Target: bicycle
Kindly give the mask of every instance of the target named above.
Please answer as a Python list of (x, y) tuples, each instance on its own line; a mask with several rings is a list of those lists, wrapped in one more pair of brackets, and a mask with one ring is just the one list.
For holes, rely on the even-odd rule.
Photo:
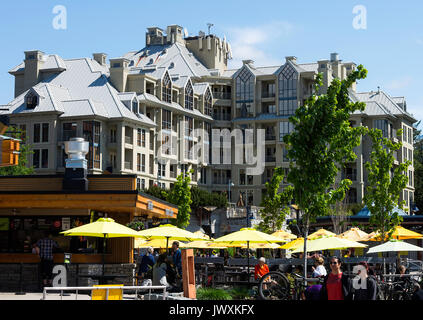
[(321, 282), (324, 280), (321, 278), (305, 278), (300, 275), (296, 273), (293, 273), (286, 275), (278, 271), (271, 271), (262, 277), (258, 283), (258, 287), (259, 297), (264, 300), (304, 300), (306, 296), (307, 282)]

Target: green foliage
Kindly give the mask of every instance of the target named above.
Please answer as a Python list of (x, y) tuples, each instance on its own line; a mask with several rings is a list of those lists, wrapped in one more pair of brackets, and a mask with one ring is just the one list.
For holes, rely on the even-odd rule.
[(227, 291), (223, 289), (211, 288), (199, 288), (197, 291), (196, 295), (198, 300), (231, 300), (233, 299), (230, 293)]
[(170, 190), (165, 190), (156, 185), (154, 185), (144, 191), (145, 193), (153, 196), (159, 199), (164, 200), (166, 201), (168, 197), (169, 191)]
[(192, 186), (191, 189), (191, 196), (192, 202), (191, 207), (194, 211), (195, 210), (200, 207), (209, 206), (214, 206), (218, 208), (223, 208), (227, 206), (227, 199), (225, 195), (224, 194), (212, 193), (206, 190), (200, 188), (196, 186)]
[(293, 190), (292, 186), (288, 186), (283, 192), (279, 193), (279, 189), (284, 177), (283, 168), (279, 167), (274, 170), (275, 171), (270, 182), (266, 182), (266, 194), (262, 201), (261, 206), (264, 208), (260, 210), (260, 216), (262, 220), (257, 226), (257, 230), (267, 233), (274, 232), (281, 229), (287, 215), (290, 211), (289, 206), (288, 206), (292, 198)]
[(144, 223), (142, 221), (134, 220), (132, 221), (126, 225), (128, 227), (134, 230), (139, 231), (143, 230), (144, 228)]
[(191, 185), (190, 187), (191, 180), (189, 174), (185, 175), (182, 172), (177, 178), (177, 180), (173, 187), (168, 194), (167, 201), (178, 206), (178, 211), (177, 218), (171, 220), (171, 223), (175, 225), (180, 228), (186, 228), (188, 225), (190, 220), (191, 206), (192, 201), (191, 196)]
[[(365, 167), (368, 172), (368, 185), (364, 199), (364, 201), (371, 213), (369, 223), (375, 226), (379, 231), (384, 242), (386, 235), (390, 238), (394, 228), (401, 223), (402, 219), (397, 213), (392, 213), (394, 208), (397, 206), (402, 209), (405, 201), (399, 201), (400, 194), (407, 184), (408, 176), (402, 173), (407, 171), (412, 162), (406, 161), (394, 168), (394, 152), (398, 150), (402, 147), (402, 142), (394, 143), (390, 139), (382, 137), (382, 131), (379, 129), (371, 129), (368, 134), (372, 141), (372, 152), (370, 156), (370, 161), (365, 163)], [(397, 131), (398, 136), (402, 136), (402, 129)]]
[[(292, 184), (295, 202), (303, 213), (302, 221), (304, 234), (308, 234), (309, 222), (314, 221), (317, 216), (326, 215), (329, 207), (338, 201), (342, 201), (352, 182), (347, 179), (343, 180), (334, 189), (336, 177), (339, 171), (339, 166), (347, 161), (354, 161), (356, 157), (353, 148), (361, 144), (361, 137), (367, 130), (363, 127), (351, 127), (349, 121), (350, 114), (358, 110), (364, 111), (365, 103), (350, 101), (348, 90), (356, 80), (366, 78), (367, 70), (361, 65), (344, 80), (334, 79), (325, 94), (317, 96), (313, 94), (304, 104), (296, 110), (295, 116), (289, 118), (294, 127), (294, 131), (284, 137), (284, 141), (288, 146), (288, 157), (290, 161), (290, 170), (287, 181)], [(322, 76), (320, 75), (316, 78), (314, 92), (318, 92), (322, 84)]]
[(235, 287), (230, 290), (229, 291), (230, 296), (231, 294), (232, 299), (239, 300), (244, 300), (251, 297), (251, 294), (249, 289), (245, 286), (238, 286), (236, 287)]
[(420, 210), (415, 213), (423, 216), (423, 140), (420, 135), (422, 131), (416, 128), (420, 125), (420, 121), (414, 125), (414, 140), (413, 138), (414, 144), (414, 153), (413, 157), (414, 175), (414, 186), (415, 190), (414, 197), (414, 201), (416, 205)]
[(27, 138), (24, 138), (24, 133), (20, 129), (13, 127), (9, 127), (6, 134), (12, 137), (22, 140), (20, 144), (20, 150), (19, 161), (18, 165), (5, 167), (0, 168), (0, 176), (8, 176), (25, 175), (29, 175), (34, 173), (33, 167), (28, 167), (28, 162), (29, 156), (33, 154), (33, 152), (30, 145), (26, 143)]

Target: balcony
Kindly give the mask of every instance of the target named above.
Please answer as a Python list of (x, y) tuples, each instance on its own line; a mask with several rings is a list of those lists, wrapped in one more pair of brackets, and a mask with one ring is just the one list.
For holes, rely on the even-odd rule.
[(229, 185), (229, 183), (230, 179), (226, 177), (214, 177), (212, 181), (213, 184), (224, 185)]
[(124, 164), (124, 169), (127, 170), (132, 170), (132, 162), (129, 161), (125, 161)]
[(133, 144), (133, 141), (131, 140), (133, 140), (131, 136), (125, 136), (125, 143), (128, 144)]
[(215, 120), (226, 121), (230, 121), (231, 119), (231, 118), (230, 114), (224, 114), (218, 113), (214, 113), (213, 115), (213, 119)]
[(269, 182), (271, 181), (271, 177), (266, 176), (262, 176), (262, 184), (266, 184), (264, 183)]
[(275, 92), (269, 92), (266, 91), (262, 92), (262, 98), (275, 98)]
[(276, 162), (276, 157), (274, 156), (266, 156), (265, 158), (265, 162)]
[(175, 171), (170, 171), (170, 176), (169, 174), (170, 178), (177, 178), (177, 175)]
[(265, 141), (272, 141), (276, 140), (276, 136), (273, 134), (266, 134), (265, 137)]
[(215, 99), (219, 99), (230, 100), (232, 97), (230, 92), (213, 92), (213, 98)]
[(348, 172), (342, 171), (341, 175), (341, 179), (348, 179), (352, 181), (357, 181), (357, 173), (355, 169), (353, 172)]

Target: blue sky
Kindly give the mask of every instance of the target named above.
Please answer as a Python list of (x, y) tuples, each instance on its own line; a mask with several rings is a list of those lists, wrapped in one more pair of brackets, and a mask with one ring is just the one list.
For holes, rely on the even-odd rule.
[[(91, 57), (93, 52), (106, 52), (109, 58), (117, 57), (129, 51), (141, 49), (145, 44), (145, 32), (147, 27), (158, 26), (165, 29), (167, 25), (178, 24), (186, 28), (190, 35), (197, 35), (199, 30), (207, 31), (207, 22), (214, 23), (211, 32), (222, 38), (224, 34), (232, 46), (234, 57), (229, 66), (238, 67), (242, 59), (251, 58), (257, 66), (282, 64), (287, 56), (295, 55), (301, 64), (329, 58), (331, 52), (338, 52), (342, 60), (364, 65), (369, 71), (368, 78), (358, 83), (358, 90), (363, 91), (377, 90), (378, 86), (393, 96), (406, 96), (408, 109), (418, 119), (423, 119), (423, 98), (422, 81), (423, 61), (421, 53), (423, 49), (423, 1), (341, 0), (299, 1), (256, 1), (252, 2), (235, 0), (193, 1), (182, 0), (176, 1), (147, 1), (123, 0), (119, 1), (79, 0), (56, 0), (28, 1), (16, 0), (1, 4), (0, 17), (0, 104), (6, 104), (13, 98), (14, 79), (7, 71), (22, 62), (25, 50), (38, 49), (49, 54), (54, 53), (66, 58)], [(58, 5), (64, 5), (67, 15), (67, 29), (53, 29), (53, 8)], [(367, 11), (366, 29), (354, 29), (352, 20), (358, 15), (352, 11), (356, 5), (363, 5)]]

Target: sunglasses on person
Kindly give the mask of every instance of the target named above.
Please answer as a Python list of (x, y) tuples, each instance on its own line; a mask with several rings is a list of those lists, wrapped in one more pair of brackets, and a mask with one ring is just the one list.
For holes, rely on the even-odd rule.
[(339, 263), (334, 261), (329, 263), (331, 264), (329, 265), (337, 265)]

